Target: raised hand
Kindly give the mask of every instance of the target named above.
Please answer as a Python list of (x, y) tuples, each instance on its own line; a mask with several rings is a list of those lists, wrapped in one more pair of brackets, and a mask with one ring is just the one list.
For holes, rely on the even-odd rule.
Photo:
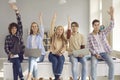
[(111, 19), (113, 19), (114, 13), (114, 7), (113, 9), (112, 5), (108, 11), (108, 13), (111, 17)]
[(18, 8), (15, 3), (10, 3), (10, 7), (14, 10), (16, 10), (14, 11), (18, 10)]
[(43, 25), (42, 14), (41, 12), (39, 16), (40, 24)]
[(50, 31), (50, 35), (51, 37), (54, 33), (55, 24), (56, 20), (56, 13), (54, 13), (51, 23)]

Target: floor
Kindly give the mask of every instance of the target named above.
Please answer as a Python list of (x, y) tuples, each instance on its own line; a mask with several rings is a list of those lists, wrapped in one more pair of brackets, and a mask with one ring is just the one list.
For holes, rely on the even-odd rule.
[[(3, 62), (7, 61), (7, 59), (5, 59), (1, 58), (0, 61), (0, 80), (3, 80), (4, 75), (3, 74), (4, 70), (3, 69)], [(97, 77), (97, 80), (108, 80), (107, 77)], [(115, 80), (120, 80), (120, 76), (115, 76)]]

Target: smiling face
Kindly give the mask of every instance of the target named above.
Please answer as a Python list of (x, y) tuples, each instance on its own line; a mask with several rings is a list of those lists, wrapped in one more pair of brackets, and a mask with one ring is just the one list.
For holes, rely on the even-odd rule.
[(72, 32), (74, 33), (78, 32), (78, 30), (79, 26), (77, 22), (72, 22), (71, 24)]
[(64, 33), (64, 28), (62, 26), (58, 26), (56, 29), (56, 34), (60, 36)]
[(38, 28), (37, 24), (32, 24), (32, 28), (31, 28), (34, 34), (37, 34), (38, 30)]
[(74, 32), (78, 32), (78, 28), (75, 24), (72, 24), (71, 28), (72, 26), (72, 31)]
[(37, 23), (33, 22), (31, 25), (31, 29), (30, 34), (34, 34), (35, 35), (39, 32), (39, 28)]
[(93, 19), (92, 25), (94, 29), (94, 32), (98, 33), (100, 29), (100, 21), (95, 19), (94, 21)]
[(11, 34), (14, 35), (16, 34), (17, 30), (16, 26), (13, 26), (11, 29)]
[(8, 29), (10, 34), (14, 35), (18, 32), (17, 31), (18, 24), (13, 22), (14, 23), (10, 23)]
[(100, 29), (100, 23), (99, 22), (95, 22), (93, 26), (94, 30), (94, 31), (98, 33)]

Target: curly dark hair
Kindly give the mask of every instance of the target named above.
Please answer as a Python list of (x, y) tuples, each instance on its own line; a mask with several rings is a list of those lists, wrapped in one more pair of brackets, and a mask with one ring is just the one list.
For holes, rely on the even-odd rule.
[(12, 22), (11, 24), (10, 22), (8, 29), (10, 34), (12, 34), (11, 31), (12, 28), (15, 27), (18, 29), (18, 24), (14, 22)]

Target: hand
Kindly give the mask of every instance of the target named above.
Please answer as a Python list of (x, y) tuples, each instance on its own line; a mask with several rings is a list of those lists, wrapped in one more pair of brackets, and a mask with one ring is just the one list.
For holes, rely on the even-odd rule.
[(19, 9), (18, 8), (15, 3), (10, 3), (10, 7), (15, 11)]
[(56, 53), (56, 55), (61, 56), (62, 55), (61, 50), (58, 50)]
[(56, 55), (61, 56), (64, 55), (60, 53)]
[(81, 54), (79, 56), (80, 58), (85, 56)]
[(97, 59), (101, 59), (101, 56), (99, 54), (95, 54), (95, 56)]
[(9, 54), (10, 58), (13, 58), (14, 55), (13, 54)]
[(111, 17), (112, 20), (113, 18), (114, 12), (114, 8), (111, 6), (108, 12), (108, 13)]

